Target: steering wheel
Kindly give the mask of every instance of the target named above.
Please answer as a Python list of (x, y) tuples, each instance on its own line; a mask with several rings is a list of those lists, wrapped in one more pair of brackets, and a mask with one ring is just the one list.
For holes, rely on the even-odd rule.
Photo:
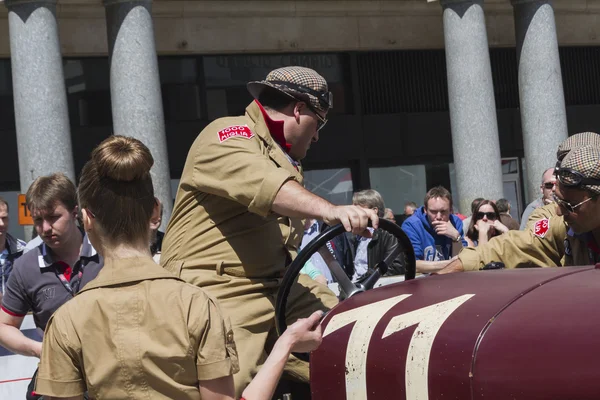
[[(391, 264), (402, 250), (405, 254), (405, 280), (415, 279), (416, 269), (416, 261), (413, 247), (408, 237), (397, 224), (381, 218), (378, 223), (380, 228), (394, 235), (398, 242), (398, 246), (390, 255), (375, 266), (375, 272), (360, 283), (355, 284), (349, 279), (344, 270), (325, 246), (330, 240), (345, 232), (344, 226), (339, 224), (328, 229), (321, 233), (302, 249), (294, 260), (287, 268), (278, 293), (275, 310), (277, 330), (280, 336), (287, 329), (286, 316), (286, 310), (287, 300), (291, 289), (300, 271), (313, 254), (317, 252), (323, 257), (331, 272), (340, 286), (340, 292), (346, 294), (346, 299), (372, 288), (381, 275), (387, 271), (387, 266)], [(299, 359), (308, 361), (308, 353), (292, 353)]]

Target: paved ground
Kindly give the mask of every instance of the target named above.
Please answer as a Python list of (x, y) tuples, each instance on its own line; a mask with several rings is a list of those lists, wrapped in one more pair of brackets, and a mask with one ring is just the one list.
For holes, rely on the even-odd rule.
[[(0, 399), (4, 400), (21, 399), (25, 399), (26, 390), (32, 376), (37, 366), (39, 360), (34, 357), (27, 357), (15, 355), (2, 347), (0, 347)], [(21, 329), (28, 337), (41, 341), (41, 337), (35, 327), (32, 315), (27, 315), (24, 320)]]

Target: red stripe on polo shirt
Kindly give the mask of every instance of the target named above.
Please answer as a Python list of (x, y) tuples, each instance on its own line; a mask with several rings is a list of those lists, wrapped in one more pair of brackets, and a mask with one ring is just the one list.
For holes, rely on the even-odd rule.
[(62, 261), (58, 261), (56, 264), (60, 265), (62, 268), (62, 273), (68, 282), (70, 282), (72, 273), (72, 268), (66, 263)]
[(24, 317), (27, 315), (25, 314), (18, 314), (11, 311), (7, 309), (3, 306), (0, 308), (6, 313), (12, 316), (17, 317)]

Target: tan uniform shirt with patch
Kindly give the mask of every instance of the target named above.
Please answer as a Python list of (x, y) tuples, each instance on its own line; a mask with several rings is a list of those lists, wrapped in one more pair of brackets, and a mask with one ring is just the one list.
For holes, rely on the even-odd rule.
[(247, 107), (245, 116), (221, 118), (213, 122), (202, 131), (193, 144), (188, 155), (180, 183), (173, 211), (162, 246), (161, 265), (175, 272), (174, 262), (184, 259), (186, 268), (216, 269), (220, 273), (256, 278), (267, 278), (280, 277), (290, 257), (294, 258), (303, 233), (303, 220), (279, 216), (271, 212), (273, 202), (282, 185), (292, 179), (303, 184), (302, 171), (291, 163), (284, 152), (271, 136), (258, 105), (254, 102)]
[[(506, 268), (546, 267), (585, 265), (593, 264), (584, 235), (575, 235), (569, 229), (562, 216), (556, 215), (556, 205), (552, 204), (534, 210), (528, 221), (526, 230), (520, 231), (513, 230), (493, 238), (487, 244), (476, 247), (464, 248), (458, 257), (461, 261), (465, 271), (478, 270), (493, 261), (504, 263)], [(547, 231), (545, 227), (547, 223)]]
[(544, 206), (534, 209), (530, 215), (526, 224), (526, 229), (533, 230), (534, 225), (540, 220), (546, 218), (551, 219), (549, 218), (557, 217), (557, 203), (552, 203)]
[(48, 323), (44, 339), (36, 388), (38, 394), (57, 397), (68, 397), (80, 395), (87, 389), (91, 398), (106, 399), (131, 398), (200, 399), (198, 380), (209, 380), (231, 375), (238, 370), (237, 352), (228, 320), (224, 320), (217, 303), (197, 287), (185, 283), (164, 270), (149, 257), (114, 260), (107, 259), (97, 278), (89, 283), (76, 297), (57, 310)]

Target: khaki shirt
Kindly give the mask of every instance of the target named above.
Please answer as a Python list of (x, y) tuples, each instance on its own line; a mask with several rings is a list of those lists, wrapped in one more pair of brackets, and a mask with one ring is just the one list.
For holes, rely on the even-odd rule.
[(552, 203), (547, 205), (534, 209), (530, 215), (526, 223), (526, 229), (533, 230), (534, 225), (541, 219), (546, 218), (551, 219), (549, 218), (557, 217), (557, 203)]
[(198, 380), (209, 380), (231, 375), (238, 370), (237, 354), (229, 321), (224, 321), (218, 305), (199, 288), (185, 283), (164, 270), (148, 257), (115, 260), (108, 258), (98, 276), (81, 290), (76, 297), (57, 310), (48, 323), (44, 339), (37, 381), (36, 392), (46, 396), (67, 397), (81, 395), (87, 389), (91, 398), (119, 399), (134, 398), (200, 399)]
[(596, 256), (590, 253), (587, 243), (587, 235), (575, 235), (565, 222), (563, 217), (556, 214), (556, 205), (552, 204), (537, 209), (532, 213), (525, 230), (521, 231), (512, 230), (491, 239), (487, 244), (476, 247), (465, 248), (458, 256), (462, 263), (465, 271), (482, 269), (486, 264), (495, 261), (504, 262), (506, 268), (547, 267), (585, 265), (594, 264)]
[(272, 138), (258, 104), (254, 102), (247, 107), (245, 116), (221, 118), (208, 125), (199, 135), (190, 149), (181, 179), (173, 211), (162, 246), (161, 264), (172, 270), (172, 263), (179, 260), (194, 268), (211, 269), (237, 276), (253, 278), (269, 278), (281, 276), (290, 257), (294, 258), (303, 233), (303, 220), (284, 217), (271, 212), (273, 202), (282, 185), (292, 179), (302, 184), (303, 180), (301, 168), (296, 169), (282, 149)]

